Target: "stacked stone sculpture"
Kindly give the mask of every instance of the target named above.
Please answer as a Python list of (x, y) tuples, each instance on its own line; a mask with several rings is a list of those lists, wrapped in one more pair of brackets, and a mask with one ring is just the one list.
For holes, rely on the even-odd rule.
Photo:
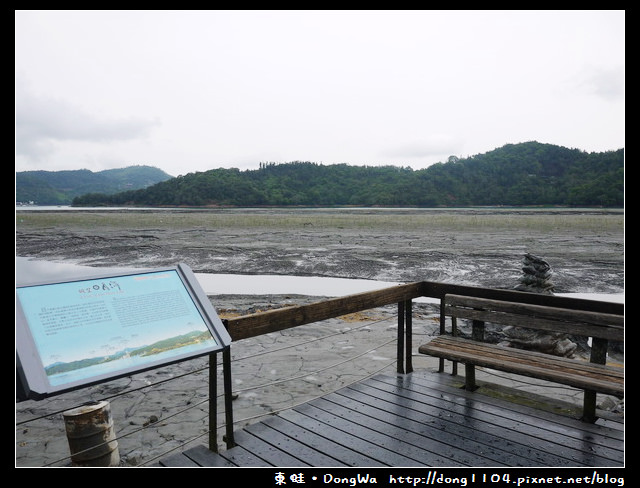
[[(578, 345), (573, 338), (564, 333), (529, 329), (515, 325), (502, 326), (497, 324), (485, 323), (485, 342), (496, 343), (508, 347), (537, 351), (564, 357), (573, 357), (582, 350), (587, 350), (587, 345), (582, 345), (579, 352)], [(516, 290), (533, 293), (553, 294), (554, 286), (551, 280), (552, 268), (544, 259), (526, 252), (523, 261), (523, 274), (520, 284), (515, 287)], [(459, 321), (460, 332), (462, 336), (470, 337), (472, 332), (471, 320)]]
[(515, 287), (516, 290), (536, 293), (553, 294), (554, 286), (550, 279), (552, 274), (552, 270), (549, 264), (544, 259), (526, 252), (522, 266), (523, 275), (518, 286)]
[[(565, 357), (572, 357), (576, 351), (577, 345), (566, 334), (560, 333), (538, 331), (512, 326), (507, 326), (501, 331), (505, 338), (500, 344), (507, 346), (524, 349), (534, 350)], [(523, 276), (519, 285), (515, 286), (515, 290), (536, 293), (553, 294), (554, 286), (550, 279), (553, 271), (550, 266), (544, 259), (526, 252), (523, 262)]]

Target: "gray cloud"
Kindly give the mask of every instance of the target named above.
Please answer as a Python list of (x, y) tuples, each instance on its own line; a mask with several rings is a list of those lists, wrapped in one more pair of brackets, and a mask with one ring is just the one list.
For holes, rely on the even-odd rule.
[(624, 100), (625, 92), (625, 78), (623, 66), (609, 69), (593, 69), (588, 75), (584, 83), (592, 93), (608, 101)]
[(418, 159), (438, 157), (446, 157), (459, 154), (462, 145), (460, 140), (452, 136), (446, 135), (432, 135), (424, 137), (424, 139), (386, 148), (380, 154), (385, 157), (404, 159)]
[[(417, 169), (455, 156), (462, 157), (487, 152), (504, 144), (535, 140), (594, 152), (624, 147), (624, 121), (625, 11), (334, 11), (321, 13), (306, 11), (22, 11), (16, 11), (15, 49), (16, 93), (16, 170), (120, 167), (129, 162), (146, 162), (175, 175), (221, 167), (257, 167), (260, 161), (311, 161), (331, 163), (409, 165)], [(155, 115), (163, 122), (156, 128)]]
[(123, 119), (111, 120), (102, 119), (81, 109), (66, 101), (52, 98), (37, 97), (16, 85), (15, 115), (16, 119), (16, 154), (32, 159), (39, 159), (51, 153), (54, 149), (56, 142), (75, 141), (101, 143), (139, 139), (148, 136), (153, 128), (158, 125), (159, 121), (131, 117)]

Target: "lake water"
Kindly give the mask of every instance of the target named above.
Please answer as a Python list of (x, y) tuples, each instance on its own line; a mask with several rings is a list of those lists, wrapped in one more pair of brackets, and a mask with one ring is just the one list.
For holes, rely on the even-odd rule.
[[(318, 277), (266, 275), (216, 274), (196, 273), (196, 278), (207, 295), (262, 295), (301, 294), (322, 297), (335, 297), (370, 291), (396, 285), (399, 283), (373, 280)], [(58, 263), (38, 260), (22, 257), (16, 257), (16, 286), (60, 280), (85, 278), (112, 272), (140, 271), (130, 268), (98, 268), (67, 263)], [(560, 293), (556, 295), (624, 303), (624, 294), (564, 293)], [(437, 300), (424, 297), (416, 300), (418, 302), (426, 302), (435, 303)]]

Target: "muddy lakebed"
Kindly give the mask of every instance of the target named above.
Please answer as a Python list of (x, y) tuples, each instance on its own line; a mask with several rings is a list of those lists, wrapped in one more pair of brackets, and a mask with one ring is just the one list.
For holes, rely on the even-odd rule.
[(554, 290), (559, 293), (602, 293), (619, 294), (624, 292), (624, 214), (622, 210), (582, 209), (345, 209), (270, 209), (212, 209), (208, 210), (170, 209), (84, 209), (43, 211), (29, 210), (16, 212), (16, 256), (97, 267), (151, 268), (185, 263), (197, 273), (246, 275), (269, 275), (350, 278), (392, 282), (432, 281), (506, 289), (515, 288), (522, 276), (522, 257), (528, 252), (544, 259), (552, 266)]
[[(342, 289), (315, 292), (310, 284), (315, 280), (335, 279), (362, 280), (373, 284), (433, 281), (513, 290), (522, 276), (523, 256), (529, 252), (549, 262), (556, 293), (599, 294), (624, 297), (624, 214), (622, 210), (582, 209), (371, 209), (57, 209), (16, 209), (16, 284), (54, 280), (73, 266), (99, 268), (155, 268), (185, 263), (199, 276), (239, 276), (241, 284), (208, 294), (221, 317), (320, 300), (317, 295), (337, 296)], [(144, 466), (173, 450), (189, 448), (196, 442), (205, 443), (208, 429), (208, 378), (206, 357), (182, 363), (41, 400), (16, 404), (16, 466), (69, 466), (69, 449), (61, 412), (89, 401), (109, 399), (118, 437), (121, 466)], [(393, 371), (396, 350), (392, 340), (397, 329), (394, 306), (236, 342), (232, 347), (234, 414), (240, 426), (292, 404), (317, 397), (377, 371)], [(415, 306), (413, 327), (418, 341), (438, 332), (437, 310), (429, 304)], [(257, 291), (253, 286), (264, 276), (309, 278), (308, 285), (293, 281), (286, 293), (267, 282)], [(564, 388), (553, 388), (553, 394), (569, 402), (581, 402), (581, 396)], [(324, 371), (326, 364), (342, 364), (349, 353), (359, 359), (340, 368)], [(529, 383), (516, 385), (522, 392), (536, 393), (538, 386)], [(416, 367), (429, 367), (430, 357), (415, 357)], [(283, 376), (296, 378), (291, 382), (262, 386)], [(25, 261), (40, 263), (42, 267), (25, 266)], [(314, 339), (313, 345), (301, 342), (302, 337)]]

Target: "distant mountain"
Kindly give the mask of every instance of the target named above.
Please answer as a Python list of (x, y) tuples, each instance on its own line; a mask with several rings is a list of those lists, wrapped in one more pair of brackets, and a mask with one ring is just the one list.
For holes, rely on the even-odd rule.
[(80, 170), (54, 171), (28, 171), (16, 173), (16, 204), (23, 204), (32, 203), (38, 205), (70, 205), (75, 197), (89, 193), (112, 194), (128, 190), (142, 189), (172, 178), (169, 174), (155, 167), (140, 165), (136, 165), (118, 169), (113, 169), (95, 172), (86, 169)]
[(595, 206), (620, 208), (624, 206), (624, 149), (594, 153), (534, 141), (517, 144), (509, 144), (486, 153), (464, 158), (452, 156), (445, 163), (438, 163), (421, 170), (391, 166), (352, 166), (345, 164), (323, 165), (311, 162), (261, 163), (259, 169), (242, 171), (235, 168), (192, 173), (155, 184), (147, 188), (108, 195), (93, 194), (77, 197), (72, 204), (78, 206), (108, 205), (113, 206), (286, 206), (411, 206), (434, 207), (476, 206)]

